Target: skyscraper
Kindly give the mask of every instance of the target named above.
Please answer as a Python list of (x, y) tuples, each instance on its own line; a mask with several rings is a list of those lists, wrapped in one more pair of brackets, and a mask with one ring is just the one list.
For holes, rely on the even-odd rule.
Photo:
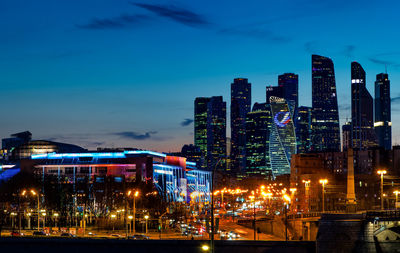
[(311, 114), (312, 108), (310, 107), (302, 106), (297, 108), (297, 115), (295, 119), (295, 127), (297, 143), (297, 153), (306, 153), (310, 151), (311, 145)]
[(270, 104), (270, 97), (275, 97), (284, 98), (285, 96), (284, 87), (282, 86), (267, 86), (266, 89), (266, 103), (269, 104)]
[[(206, 161), (207, 155), (207, 130), (208, 104), (211, 98), (205, 97), (199, 97), (195, 99), (194, 108), (194, 142), (195, 146), (199, 147), (199, 148), (201, 152), (202, 160)], [(205, 162), (201, 164), (201, 168), (205, 169), (207, 167), (207, 163)]]
[(226, 148), (226, 102), (224, 102), (222, 96), (217, 96), (208, 98), (204, 97), (199, 97), (195, 99), (195, 120), (194, 124), (195, 130), (195, 145), (199, 147), (203, 157), (206, 162), (203, 167), (209, 170), (213, 170), (218, 161), (221, 160), (217, 168), (220, 170), (225, 170)]
[(279, 75), (278, 78), (278, 86), (285, 88), (284, 89), (284, 98), (288, 101), (293, 101), (295, 106), (295, 110), (297, 110), (298, 106), (298, 75), (297, 75), (293, 73), (284, 73), (286, 74)]
[(351, 106), (352, 119), (351, 142), (352, 148), (358, 150), (358, 149), (363, 150), (375, 146), (376, 140), (374, 131), (373, 126), (373, 99), (366, 87), (366, 75), (364, 70), (360, 64), (356, 62), (351, 62), (351, 99), (352, 97)]
[(271, 166), (272, 172), (274, 176), (286, 174), (290, 174), (290, 167), (291, 155), (296, 153), (296, 139), (294, 126), (292, 117), (292, 113), (288, 104), (285, 99), (276, 97), (270, 97), (271, 114), (272, 122), (271, 128), (270, 141), (269, 153), (270, 151)]
[(340, 136), (339, 119), (337, 98), (335, 78), (334, 67), (332, 60), (326, 57), (317, 55), (312, 55), (312, 109), (313, 107), (312, 116), (312, 150), (316, 152), (323, 151), (340, 151)]
[(343, 125), (342, 126), (342, 137), (343, 147), (343, 151), (346, 151), (349, 150), (347, 149), (352, 147), (352, 137), (351, 139), (352, 126), (351, 122), (347, 122)]
[(246, 171), (245, 176), (254, 176), (264, 178), (271, 178), (272, 174), (269, 150), (271, 125), (272, 122), (271, 117), (271, 112), (270, 105), (265, 103), (255, 103), (253, 107), (252, 111), (247, 114), (246, 123)]
[(392, 141), (391, 118), (391, 109), (390, 86), (390, 81), (388, 78), (388, 74), (381, 73), (376, 76), (375, 89), (375, 120), (374, 125), (378, 141), (378, 145), (385, 148), (387, 150), (392, 150)]
[(230, 166), (233, 173), (237, 174), (241, 174), (245, 169), (246, 157), (245, 158), (246, 152), (246, 131), (245, 127), (246, 121), (246, 117), (247, 113), (251, 111), (251, 83), (249, 83), (247, 79), (243, 78), (236, 78), (231, 85), (231, 166)]

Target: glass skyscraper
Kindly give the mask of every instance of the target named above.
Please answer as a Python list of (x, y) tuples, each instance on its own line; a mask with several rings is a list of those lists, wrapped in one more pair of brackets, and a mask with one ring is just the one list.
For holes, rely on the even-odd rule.
[[(194, 142), (195, 146), (199, 147), (199, 148), (201, 152), (202, 160), (206, 160), (207, 154), (207, 130), (208, 104), (211, 98), (205, 97), (199, 97), (195, 99), (194, 108)], [(207, 163), (205, 162), (201, 164), (201, 168), (204, 169), (207, 167)]]
[(255, 103), (253, 107), (252, 111), (247, 114), (246, 123), (246, 176), (266, 178), (271, 178), (272, 174), (269, 150), (270, 144), (270, 136), (272, 119), (271, 116), (271, 109), (269, 104), (263, 103)]
[(286, 174), (290, 174), (290, 167), (291, 155), (296, 153), (296, 139), (294, 126), (292, 116), (294, 111), (290, 109), (295, 106), (289, 106), (285, 99), (276, 97), (270, 97), (271, 115), (272, 125), (271, 123), (270, 145), (269, 149), (271, 162), (271, 166), (272, 172), (274, 176)]
[(302, 106), (297, 109), (297, 114), (295, 120), (295, 127), (297, 142), (297, 153), (307, 153), (310, 151), (311, 145), (311, 121), (312, 117), (311, 113), (312, 109), (311, 107)]
[(278, 78), (278, 86), (283, 87), (284, 87), (284, 98), (288, 101), (293, 101), (295, 106), (295, 110), (297, 110), (298, 106), (298, 75), (297, 75), (293, 73), (284, 73), (286, 74), (279, 75)]
[(234, 174), (240, 174), (244, 171), (246, 164), (246, 117), (247, 113), (251, 111), (251, 83), (248, 82), (248, 79), (242, 78), (236, 78), (231, 85), (231, 161), (230, 168)]
[[(215, 96), (210, 98), (210, 102), (208, 104), (207, 127), (207, 161), (208, 169), (212, 170), (218, 164), (217, 169), (220, 170), (226, 170), (226, 102), (224, 102), (222, 96)], [(218, 163), (220, 159), (221, 161)]]
[(202, 168), (207, 168), (208, 170), (212, 170), (220, 158), (222, 160), (218, 165), (218, 169), (225, 170), (226, 148), (226, 102), (224, 102), (222, 96), (218, 96), (216, 97), (199, 97), (195, 99), (195, 117), (194, 126), (195, 130), (194, 141), (195, 145), (199, 147), (205, 162)]
[(387, 150), (391, 150), (392, 148), (391, 110), (390, 85), (390, 81), (388, 78), (388, 74), (381, 73), (376, 76), (375, 89), (375, 120), (374, 124), (375, 130), (377, 137), (379, 146), (384, 148)]
[(351, 143), (353, 149), (359, 149), (363, 150), (367, 149), (376, 145), (376, 141), (375, 134), (373, 126), (373, 99), (366, 87), (366, 74), (364, 70), (360, 64), (356, 62), (351, 62), (351, 104), (352, 126), (351, 137), (352, 141)]
[(312, 116), (312, 150), (316, 152), (331, 151), (340, 151), (341, 147), (340, 140), (340, 135), (339, 118), (337, 98), (335, 78), (334, 67), (332, 60), (326, 57), (317, 55), (312, 55), (312, 109), (313, 107)]

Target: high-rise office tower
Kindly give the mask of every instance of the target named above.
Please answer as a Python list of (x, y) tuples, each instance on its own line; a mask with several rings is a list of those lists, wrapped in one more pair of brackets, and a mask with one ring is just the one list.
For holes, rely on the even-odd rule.
[(208, 104), (211, 98), (205, 97), (196, 97), (194, 105), (194, 144), (200, 149), (202, 158), (200, 159), (204, 161), (200, 167), (204, 169), (207, 167), (206, 156), (207, 158), (207, 130)]
[(376, 142), (375, 134), (373, 126), (373, 99), (366, 87), (366, 74), (364, 70), (360, 64), (356, 62), (352, 62), (351, 65), (351, 113), (352, 117), (351, 144), (353, 149), (360, 150), (364, 150), (369, 148), (375, 146)]
[(198, 97), (195, 101), (195, 120), (194, 124), (195, 130), (194, 142), (199, 148), (205, 161), (203, 168), (207, 168), (209, 170), (213, 170), (218, 161), (221, 160), (218, 164), (218, 170), (225, 170), (226, 148), (226, 102), (224, 102), (222, 96), (218, 96), (216, 97)]
[(334, 68), (332, 60), (326, 57), (317, 55), (312, 55), (312, 109), (313, 107), (312, 116), (312, 150), (316, 152), (323, 151), (340, 151), (341, 144), (340, 139), (339, 117), (338, 108)]
[(302, 106), (297, 108), (297, 115), (294, 121), (295, 125), (296, 136), (297, 142), (297, 153), (306, 153), (310, 151), (311, 145), (311, 121), (312, 117), (311, 114), (312, 108), (310, 107)]
[(247, 113), (251, 111), (251, 83), (249, 83), (247, 79), (243, 78), (236, 78), (231, 85), (231, 162), (230, 167), (233, 173), (237, 174), (241, 174), (245, 169), (246, 157), (246, 131), (245, 127), (246, 121), (246, 117)]
[(266, 89), (266, 103), (269, 104), (270, 104), (270, 97), (274, 97), (285, 98), (284, 86), (267, 86)]
[(351, 122), (347, 122), (343, 125), (342, 126), (342, 137), (343, 147), (343, 151), (346, 151), (349, 150), (347, 149), (352, 147), (352, 139), (351, 134), (352, 130), (352, 126)]
[(269, 148), (270, 152), (271, 166), (272, 172), (274, 176), (286, 174), (290, 174), (290, 169), (291, 155), (296, 153), (296, 139), (294, 126), (292, 116), (293, 115), (289, 106), (285, 99), (276, 97), (270, 97), (271, 114), (272, 122), (271, 127), (270, 142), (270, 146)]
[(375, 89), (375, 119), (374, 126), (378, 141), (378, 145), (385, 148), (387, 150), (392, 150), (392, 141), (391, 118), (391, 109), (390, 86), (390, 81), (388, 78), (388, 74), (381, 73), (376, 76)]
[[(226, 170), (226, 102), (224, 102), (222, 96), (215, 96), (210, 98), (210, 102), (208, 104), (207, 130), (207, 161), (208, 167), (211, 171), (218, 164), (217, 168), (219, 170)], [(221, 161), (218, 163), (219, 160)]]
[(284, 98), (288, 101), (293, 101), (296, 109), (298, 108), (298, 75), (297, 75), (293, 73), (284, 73), (286, 74), (279, 75), (278, 78), (278, 86), (285, 88), (284, 89)]
[(270, 158), (269, 149), (269, 142), (272, 121), (271, 116), (271, 112), (270, 105), (265, 103), (255, 103), (253, 107), (252, 111), (247, 114), (246, 123), (246, 172), (244, 176), (259, 177), (266, 179), (270, 179), (272, 175)]

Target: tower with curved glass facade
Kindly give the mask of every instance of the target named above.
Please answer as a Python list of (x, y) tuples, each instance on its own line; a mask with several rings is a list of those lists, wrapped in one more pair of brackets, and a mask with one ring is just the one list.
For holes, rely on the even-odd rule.
[(274, 176), (286, 174), (290, 174), (290, 165), (291, 155), (296, 153), (296, 138), (294, 125), (293, 121), (294, 105), (289, 105), (285, 99), (276, 97), (270, 97), (271, 117), (272, 122), (271, 126), (270, 139), (270, 146), (269, 150), (270, 154), (272, 172)]

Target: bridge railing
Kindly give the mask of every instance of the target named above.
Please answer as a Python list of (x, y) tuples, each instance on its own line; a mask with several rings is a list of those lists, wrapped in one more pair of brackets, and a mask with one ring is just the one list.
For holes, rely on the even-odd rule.
[(400, 219), (400, 210), (383, 210), (381, 211), (366, 211), (365, 214), (365, 218), (368, 219), (382, 218), (385, 219), (391, 219), (395, 218)]

